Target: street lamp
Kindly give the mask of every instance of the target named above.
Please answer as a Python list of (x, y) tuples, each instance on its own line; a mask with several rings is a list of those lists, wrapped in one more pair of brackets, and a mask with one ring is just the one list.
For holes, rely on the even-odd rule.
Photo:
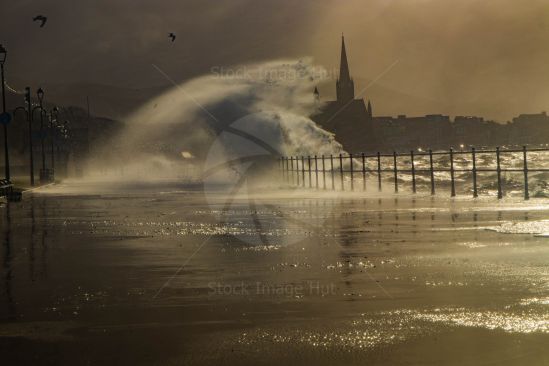
[(29, 145), (30, 165), (29, 164), (30, 170), (30, 182), (31, 186), (35, 186), (34, 177), (34, 167), (33, 148), (32, 113), (34, 110), (32, 108), (30, 87), (25, 87), (25, 106), (19, 106), (14, 109), (12, 114), (14, 119), (18, 111), (23, 111), (27, 120), (28, 124), (28, 141)]
[[(24, 112), (25, 118), (26, 119), (28, 119), (30, 116), (28, 112), (27, 113), (27, 108), (24, 106), (18, 106), (13, 110), (12, 115), (15, 121), (15, 118), (17, 114), (18, 111), (20, 111)], [(31, 185), (34, 185), (33, 181), (32, 170), (31, 171)]]
[(27, 105), (28, 116), (29, 132), (28, 139), (29, 137), (29, 143), (30, 165), (30, 181), (32, 187), (35, 183), (34, 180), (34, 168), (33, 147), (32, 124), (32, 113), (33, 113), (31, 101), (31, 92), (30, 87), (25, 87), (25, 98)]
[(5, 81), (4, 76), (4, 65), (7, 55), (7, 50), (0, 44), (0, 68), (1, 78), (2, 88), (1, 86), (2, 94), (2, 113), (1, 120), (3, 125), (4, 133), (4, 138), (5, 172), (5, 177), (9, 182), (10, 178), (9, 152), (8, 145), (8, 124), (10, 121), (10, 115), (6, 111)]
[(54, 115), (55, 117), (55, 122), (57, 125), (58, 117), (58, 113), (59, 109), (55, 106), (50, 113), (50, 133), (51, 153), (51, 166), (52, 174), (54, 174), (55, 170), (55, 165), (54, 144), (54, 131), (53, 127)]
[(42, 164), (42, 168), (40, 174), (41, 182), (47, 181), (46, 172), (46, 158), (45, 154), (44, 135), (43, 117), (44, 111), (43, 106), (44, 90), (40, 87), (37, 91), (37, 96), (39, 100), (39, 106), (41, 111), (40, 114), (40, 132), (41, 150)]

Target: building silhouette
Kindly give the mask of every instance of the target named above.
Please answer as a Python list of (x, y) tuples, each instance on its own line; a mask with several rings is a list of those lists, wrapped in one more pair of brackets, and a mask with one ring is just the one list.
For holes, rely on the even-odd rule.
[[(368, 146), (372, 147), (378, 144), (375, 137), (373, 129), (373, 117), (372, 106), (370, 102), (366, 105), (364, 101), (360, 96), (356, 99), (354, 82), (351, 76), (344, 37), (342, 35), (341, 46), (341, 51), (339, 77), (336, 82), (336, 100), (323, 102), (321, 104), (318, 112), (311, 117), (314, 121), (325, 129), (335, 134), (338, 141), (343, 144), (348, 151), (362, 151)], [(320, 101), (320, 93), (316, 87), (313, 96)]]
[(403, 115), (393, 116), (374, 116), (371, 101), (365, 102), (360, 93), (356, 97), (354, 81), (351, 75), (345, 40), (342, 35), (339, 73), (336, 83), (336, 100), (322, 101), (318, 88), (314, 89), (313, 96), (319, 105), (318, 112), (311, 116), (312, 120), (328, 131), (333, 133), (337, 141), (341, 143), (347, 152), (403, 151), (420, 148), (427, 149), (446, 149), (450, 147), (473, 146), (483, 147), (523, 144), (542, 144), (549, 140), (549, 116), (544, 112), (537, 114), (522, 114), (506, 124), (488, 121), (481, 117), (471, 116), (456, 116), (453, 120), (447, 115), (435, 114), (413, 117)]

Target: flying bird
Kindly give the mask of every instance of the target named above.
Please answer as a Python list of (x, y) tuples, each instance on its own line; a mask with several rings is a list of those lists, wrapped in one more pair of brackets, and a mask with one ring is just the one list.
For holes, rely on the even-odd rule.
[(169, 36), (168, 36), (171, 40), (171, 42), (174, 42), (176, 38), (176, 35), (173, 33), (169, 33)]
[(41, 22), (40, 26), (42, 29), (45, 25), (47, 21), (47, 17), (46, 17), (42, 15), (39, 15), (35, 17), (34, 16), (33, 21), (39, 21)]

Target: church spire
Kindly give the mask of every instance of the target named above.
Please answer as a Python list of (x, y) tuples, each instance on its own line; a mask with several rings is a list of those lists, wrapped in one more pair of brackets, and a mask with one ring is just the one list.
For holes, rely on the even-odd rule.
[(340, 71), (339, 78), (336, 83), (337, 100), (341, 103), (346, 103), (354, 99), (354, 83), (350, 76), (349, 66), (348, 63), (344, 37), (342, 34), (341, 54), (340, 67)]
[(341, 51), (340, 68), (340, 73), (339, 77), (340, 81), (350, 81), (350, 74), (347, 57), (344, 36), (342, 35)]

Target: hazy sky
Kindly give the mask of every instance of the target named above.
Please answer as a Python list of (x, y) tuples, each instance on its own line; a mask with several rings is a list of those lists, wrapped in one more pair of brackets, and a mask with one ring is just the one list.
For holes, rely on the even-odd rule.
[[(311, 56), (320, 64), (332, 69), (338, 65), (340, 34), (346, 34), (351, 71), (359, 91), (398, 61), (366, 94), (373, 101), (375, 114), (412, 114), (437, 113), (478, 115), (505, 120), (521, 112), (538, 112), (549, 108), (549, 0), (226, 0), (0, 0), (0, 40), (9, 50), (7, 69), (11, 78), (30, 80), (34, 83), (64, 83), (82, 81), (138, 88), (163, 84), (167, 81), (150, 64), (156, 64), (177, 81), (210, 71), (214, 67), (279, 58)], [(48, 16), (47, 25), (41, 29), (31, 18), (39, 13)], [(172, 45), (167, 38), (169, 32), (177, 33), (177, 40)], [(333, 87), (322, 86), (321, 94), (333, 94)]]

